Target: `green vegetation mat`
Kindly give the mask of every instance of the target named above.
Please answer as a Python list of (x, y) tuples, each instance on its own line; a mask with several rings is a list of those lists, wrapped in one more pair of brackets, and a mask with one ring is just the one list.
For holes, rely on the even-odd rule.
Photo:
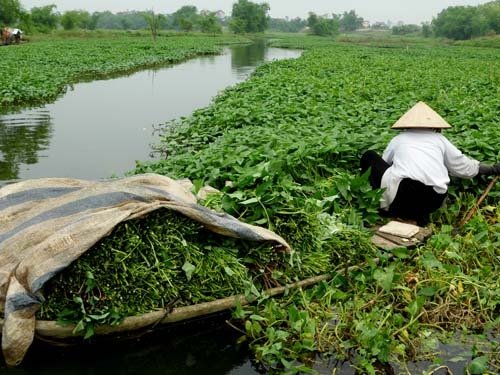
[(94, 32), (88, 34), (86, 38), (68, 36), (62, 38), (60, 33), (52, 39), (48, 37), (17, 45), (0, 48), (0, 111), (20, 105), (46, 103), (53, 100), (67, 89), (72, 84), (82, 81), (108, 77), (112, 75), (127, 73), (138, 69), (176, 63), (199, 55), (216, 54), (220, 52), (222, 44), (249, 42), (246, 38), (231, 36), (177, 36), (165, 35), (159, 36), (155, 42), (145, 34), (132, 35)]
[[(175, 178), (190, 177), (200, 186), (207, 183), (223, 191), (221, 205), (224, 210), (251, 223), (266, 226), (279, 232), (279, 222), (285, 216), (289, 225), (302, 226), (305, 219), (313, 229), (318, 225), (317, 218), (326, 215), (333, 221), (361, 234), (366, 227), (382, 221), (377, 212), (380, 191), (371, 191), (366, 176), (359, 176), (358, 168), (360, 155), (369, 148), (381, 152), (394, 133), (389, 127), (417, 101), (424, 100), (454, 126), (445, 135), (469, 156), (491, 164), (499, 159), (499, 138), (500, 56), (499, 49), (404, 42), (400, 44), (380, 41), (368, 46), (348, 45), (324, 38), (298, 37), (273, 41), (274, 45), (308, 49), (300, 59), (276, 62), (260, 67), (249, 80), (222, 93), (210, 107), (198, 110), (191, 117), (169, 123), (161, 144), (167, 159), (149, 164), (138, 164), (136, 172), (158, 172)], [(313, 372), (316, 361), (324, 355), (350, 359), (361, 372), (374, 374), (389, 363), (402, 369), (408, 361), (431, 360), (429, 372), (440, 365), (439, 342), (456, 331), (489, 335), (490, 339), (478, 344), (459, 361), (469, 373), (495, 373), (499, 371), (500, 252), (500, 232), (499, 185), (493, 189), (477, 215), (463, 228), (454, 229), (488, 183), (485, 178), (453, 180), (446, 205), (433, 216), (434, 235), (426, 245), (413, 250), (398, 249), (391, 253), (377, 253), (378, 263), (370, 260), (375, 255), (345, 238), (344, 248), (357, 255), (360, 268), (348, 270), (333, 263), (331, 271), (333, 279), (308, 290), (299, 290), (279, 299), (262, 298), (251, 307), (235, 309), (235, 324), (240, 323), (258, 362), (270, 372)], [(300, 247), (305, 239), (291, 236), (291, 246)]]

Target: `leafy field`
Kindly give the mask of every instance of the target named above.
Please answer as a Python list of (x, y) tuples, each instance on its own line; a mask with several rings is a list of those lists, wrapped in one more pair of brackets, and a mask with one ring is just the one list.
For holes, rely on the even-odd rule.
[[(476, 342), (453, 359), (470, 373), (499, 373), (500, 285), (497, 278), (500, 270), (500, 186), (496, 185), (478, 213), (464, 228), (457, 225), (488, 183), (487, 179), (453, 180), (447, 204), (433, 216), (434, 234), (427, 244), (411, 251), (400, 249), (390, 253), (374, 249), (368, 241), (370, 225), (383, 222), (377, 211), (381, 191), (372, 191), (366, 177), (358, 174), (359, 157), (367, 148), (382, 151), (394, 133), (389, 127), (417, 101), (424, 100), (454, 126), (444, 134), (467, 154), (485, 162), (497, 162), (500, 155), (500, 51), (495, 48), (429, 44), (419, 39), (346, 37), (336, 42), (326, 38), (273, 36), (274, 46), (307, 49), (301, 58), (262, 65), (249, 80), (223, 92), (210, 107), (197, 110), (192, 116), (166, 124), (161, 149), (166, 159), (150, 164), (138, 164), (135, 173), (152, 172), (193, 180), (197, 189), (207, 183), (223, 192), (204, 204), (223, 210), (250, 223), (268, 227), (283, 236), (294, 248), (293, 254), (275, 253), (272, 248), (209, 236), (196, 225), (164, 213), (125, 224), (48, 284), (44, 292), (47, 299), (37, 317), (70, 321), (91, 337), (95, 323), (117, 323), (125, 316), (161, 308), (191, 304), (243, 292), (258, 300), (253, 306), (235, 309), (233, 324), (242, 330), (261, 367), (270, 372), (314, 372), (325, 358), (349, 359), (362, 373), (394, 372), (417, 373), (423, 370), (405, 367), (413, 361), (421, 361), (429, 374), (443, 364), (438, 343), (458, 330), (490, 339)], [(140, 68), (181, 61), (195, 55), (217, 53), (219, 44), (240, 41), (234, 37), (161, 36), (155, 44), (147, 36), (112, 37), (105, 35), (67, 37), (55, 40), (39, 40), (18, 46), (0, 48), (0, 110), (23, 104), (49, 102), (70, 87), (71, 83), (125, 73)], [(289, 291), (284, 297), (270, 299), (259, 290), (324, 273), (331, 274), (331, 279), (306, 290)]]
[(15, 106), (50, 102), (69, 88), (71, 84), (81, 81), (105, 78), (115, 74), (123, 74), (137, 69), (179, 62), (198, 55), (219, 53), (221, 44), (249, 41), (240, 37), (224, 36), (160, 36), (155, 43), (147, 35), (129, 36), (123, 35), (119, 36), (108, 33), (91, 33), (92, 37), (84, 38), (58, 37), (54, 39), (41, 39), (19, 45), (0, 48), (0, 112)]
[[(224, 191), (221, 204), (224, 210), (248, 222), (269, 227), (284, 236), (300, 255), (307, 237), (326, 215), (333, 231), (353, 230), (363, 233), (370, 224), (383, 221), (376, 212), (380, 192), (370, 190), (366, 177), (358, 174), (359, 157), (369, 147), (381, 152), (394, 133), (388, 128), (408, 109), (419, 100), (425, 101), (453, 125), (446, 136), (467, 154), (485, 162), (496, 162), (500, 155), (499, 143), (500, 54), (498, 50), (449, 46), (434, 47), (422, 44), (395, 45), (382, 42), (366, 47), (335, 44), (327, 39), (303, 37), (273, 42), (279, 46), (309, 48), (300, 59), (276, 62), (260, 67), (250, 80), (222, 93), (210, 107), (198, 110), (191, 117), (167, 124), (162, 146), (166, 159), (152, 164), (138, 164), (136, 172), (157, 172), (176, 178), (190, 177), (198, 187), (206, 183)], [(365, 262), (353, 261), (358, 267), (347, 269), (350, 256), (331, 264), (332, 280), (310, 289), (292, 292), (281, 299), (268, 299), (264, 294), (256, 305), (235, 310), (234, 316), (241, 325), (258, 362), (268, 371), (309, 372), (321, 356), (348, 358), (364, 373), (382, 372), (387, 363), (404, 372), (407, 361), (428, 360), (429, 372), (440, 365), (437, 339), (459, 330), (496, 336), (484, 345), (478, 344), (460, 360), (469, 373), (496, 373), (500, 366), (498, 341), (500, 308), (500, 230), (499, 185), (495, 187), (481, 210), (465, 227), (454, 229), (487, 184), (486, 178), (465, 181), (453, 180), (447, 204), (433, 216), (434, 235), (425, 246), (409, 251), (399, 249), (392, 253), (364, 254)], [(358, 245), (345, 237), (343, 247), (355, 252)], [(284, 217), (288, 226), (300, 228), (292, 234), (280, 225)]]
[(496, 34), (496, 36), (478, 38), (470, 39), (472, 40), (460, 41), (455, 41), (454, 44), (463, 46), (480, 47), (496, 48), (500, 48), (500, 36)]

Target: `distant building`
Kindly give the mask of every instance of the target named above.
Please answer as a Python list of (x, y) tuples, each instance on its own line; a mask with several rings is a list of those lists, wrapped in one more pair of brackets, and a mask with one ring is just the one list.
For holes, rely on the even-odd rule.
[(385, 22), (377, 21), (379, 22), (374, 22), (371, 26), (372, 29), (388, 29), (390, 28)]
[(226, 15), (224, 11), (223, 10), (219, 10), (215, 12), (216, 17), (219, 19), (225, 19), (226, 17)]
[(217, 18), (220, 20), (224, 20), (226, 17), (226, 15), (224, 11), (220, 10), (213, 12), (215, 11), (207, 10), (202, 10), (199, 12), (201, 16), (207, 16), (211, 14), (214, 14), (216, 18)]
[(370, 27), (370, 22), (366, 20), (364, 20), (362, 24), (362, 28), (366, 29)]

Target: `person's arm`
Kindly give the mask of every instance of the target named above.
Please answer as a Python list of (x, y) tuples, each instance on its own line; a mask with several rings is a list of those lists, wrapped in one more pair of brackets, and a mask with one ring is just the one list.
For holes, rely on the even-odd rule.
[(442, 137), (445, 147), (444, 158), (444, 162), (447, 169), (450, 175), (462, 178), (472, 178), (478, 175), (480, 167), (480, 162), (474, 159), (470, 158), (466, 156), (448, 140), (443, 136)]
[(492, 175), (500, 175), (500, 163), (496, 163), (495, 165), (488, 165), (481, 163), (480, 163), (478, 175), (487, 175), (485, 176)]
[(394, 148), (395, 138), (393, 138), (389, 143), (383, 153), (382, 158), (387, 164), (392, 165), (393, 163), (394, 152), (395, 146)]

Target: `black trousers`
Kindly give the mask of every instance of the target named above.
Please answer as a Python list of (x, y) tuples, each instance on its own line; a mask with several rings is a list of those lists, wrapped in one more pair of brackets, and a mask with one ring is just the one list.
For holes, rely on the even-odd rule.
[[(430, 214), (440, 208), (447, 194), (440, 194), (435, 191), (432, 186), (428, 186), (419, 181), (406, 178), (400, 182), (395, 199), (391, 204), (387, 213), (391, 216), (409, 220), (414, 220), (420, 225), (425, 225), (428, 223)], [(390, 166), (375, 152), (370, 150), (363, 154), (360, 165), (363, 174), (371, 167), (369, 179), (370, 183), (373, 188), (380, 188), (382, 176)]]

